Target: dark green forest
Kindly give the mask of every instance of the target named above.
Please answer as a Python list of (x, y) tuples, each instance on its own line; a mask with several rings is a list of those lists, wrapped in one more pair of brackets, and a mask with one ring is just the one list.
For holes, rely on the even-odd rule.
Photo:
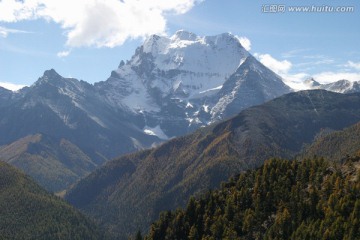
[[(222, 184), (219, 190), (211, 191), (196, 200), (193, 196), (185, 208), (161, 213), (159, 220), (152, 224), (150, 232), (144, 239), (187, 239), (192, 240), (201, 239), (205, 240), (226, 239), (232, 240), (237, 239), (346, 239), (351, 240), (360, 239), (360, 186), (359, 173), (360, 157), (347, 158), (343, 165), (332, 163), (320, 158), (307, 159), (302, 161), (292, 161), (277, 159), (268, 160), (262, 167), (239, 175)], [(136, 239), (142, 239), (138, 232)]]
[(53, 239), (77, 239), (81, 240), (102, 239), (102, 238), (96, 225), (86, 218), (78, 211), (59, 198), (48, 193), (31, 179), (20, 171), (9, 165), (0, 161), (0, 239), (18, 240), (31, 239), (38, 240), (42, 239), (46, 240)]

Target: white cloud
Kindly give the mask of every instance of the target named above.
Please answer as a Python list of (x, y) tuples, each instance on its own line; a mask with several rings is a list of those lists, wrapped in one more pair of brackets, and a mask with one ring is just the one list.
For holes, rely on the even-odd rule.
[(316, 74), (313, 76), (315, 80), (321, 83), (329, 83), (334, 82), (339, 80), (343, 80), (343, 79), (351, 81), (360, 81), (360, 73), (342, 72), (321, 72), (323, 73)]
[(60, 1), (48, 0), (25, 0), (21, 1), (11, 0), (2, 0), (0, 3), (0, 21), (7, 22), (12, 22), (42, 18), (47, 20), (56, 22), (64, 29), (67, 40), (66, 44), (71, 47), (91, 46), (102, 47), (114, 47), (123, 44), (127, 39), (142, 38), (152, 34), (164, 34), (166, 31), (166, 14), (183, 14), (190, 10), (194, 5), (202, 0), (116, 0), (64, 0)]
[(309, 88), (303, 83), (307, 78), (311, 77), (306, 73), (302, 72), (296, 73), (290, 73), (291, 68), (292, 70), (293, 65), (290, 61), (286, 60), (282, 60), (282, 61), (276, 59), (269, 54), (261, 54), (255, 53), (254, 55), (260, 62), (273, 71), (277, 74), (281, 76), (284, 82), (285, 83), (293, 89), (297, 90), (301, 90)]
[(266, 66), (279, 75), (288, 73), (292, 66), (292, 64), (290, 61), (286, 60), (280, 61), (274, 58), (269, 54), (254, 54), (259, 60), (260, 62)]
[(6, 38), (10, 33), (29, 33), (29, 32), (16, 29), (5, 28), (5, 27), (0, 26), (0, 37)]
[[(360, 73), (345, 71), (340, 69), (337, 72), (333, 71), (324, 71), (311, 75), (307, 73), (303, 72), (297, 72), (296, 74), (296, 69), (305, 65), (311, 65), (313, 66), (328, 65), (336, 62), (334, 60), (324, 56), (319, 55), (317, 56), (306, 56), (306, 58), (315, 60), (307, 63), (293, 64), (287, 60), (278, 60), (273, 57), (269, 54), (261, 54), (255, 53), (254, 56), (263, 64), (282, 77), (284, 82), (293, 89), (298, 90), (302, 90), (310, 88), (303, 81), (311, 77), (320, 83), (324, 84), (338, 81), (344, 79), (351, 81), (360, 81)], [(360, 63), (349, 61), (345, 66), (350, 67), (356, 69), (360, 69)]]
[(63, 51), (57, 53), (57, 57), (61, 58), (66, 57), (72, 52), (70, 50), (66, 51), (67, 50)]
[(243, 37), (235, 36), (239, 41), (244, 48), (248, 51), (252, 50), (251, 49), (251, 42), (247, 37)]
[(352, 68), (359, 70), (360, 70), (360, 62), (355, 63), (357, 62), (348, 61), (346, 65), (344, 66)]
[(2, 87), (12, 91), (16, 91), (26, 86), (27, 85), (15, 84), (7, 82), (0, 82), (0, 87)]
[(32, 19), (36, 18), (35, 14), (37, 9), (41, 6), (40, 1), (36, 0), (26, 0), (22, 1), (10, 0), (4, 0), (0, 1), (0, 21), (7, 22), (14, 22), (23, 20)]

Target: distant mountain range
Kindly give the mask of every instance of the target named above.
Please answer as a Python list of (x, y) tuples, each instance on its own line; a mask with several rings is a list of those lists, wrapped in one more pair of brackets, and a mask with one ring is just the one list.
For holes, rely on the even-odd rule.
[[(13, 92), (0, 87), (0, 145), (3, 149), (0, 158), (23, 169), (49, 190), (56, 191), (66, 188), (91, 169), (119, 155), (155, 146), (172, 138), (190, 133), (201, 127), (232, 117), (250, 106), (258, 105), (292, 91), (279, 76), (264, 66), (242, 47), (237, 37), (227, 33), (214, 36), (201, 37), (189, 32), (181, 30), (170, 37), (152, 35), (136, 51), (132, 58), (126, 62), (122, 61), (117, 69), (113, 71), (107, 80), (93, 85), (76, 79), (62, 77), (54, 70), (47, 70), (32, 86)], [(88, 165), (82, 165), (84, 169), (64, 163), (57, 150), (51, 150), (51, 163), (45, 164), (47, 157), (25, 152), (9, 152), (10, 146), (16, 146), (24, 143), (23, 138), (28, 139), (39, 135), (57, 141), (67, 142), (78, 150), (80, 161), (92, 162)], [(343, 80), (332, 84), (322, 85), (311, 79), (306, 82), (309, 88), (325, 89), (342, 93), (359, 91), (359, 84)], [(32, 166), (39, 166), (41, 161), (42, 168), (28, 167), (30, 162), (38, 162)], [(51, 180), (52, 176), (62, 180), (57, 183)], [(49, 170), (44, 172), (44, 165)], [(57, 148), (56, 144), (51, 146)]]
[[(51, 162), (44, 163), (50, 158), (26, 152), (25, 146), (23, 153), (9, 151), (19, 144), (24, 144), (24, 140), (39, 136), (72, 144), (79, 154), (79, 158), (96, 166), (119, 155), (151, 147), (173, 137), (184, 135), (199, 128), (231, 116), (250, 106), (261, 103), (291, 91), (282, 81), (280, 77), (265, 67), (246, 51), (235, 36), (228, 34), (206, 37), (200, 37), (186, 31), (180, 31), (171, 37), (150, 36), (136, 51), (133, 57), (127, 63), (122, 62), (106, 81), (92, 85), (75, 79), (62, 77), (54, 70), (49, 70), (30, 87), (26, 87), (17, 92), (12, 92), (0, 87), (0, 146), (6, 152), (0, 155), (5, 161), (23, 169), (49, 190), (56, 191), (68, 186), (89, 171), (89, 164), (79, 172), (78, 166), (65, 164), (58, 150), (46, 148), (51, 152)], [(62, 180), (56, 184), (50, 177)], [(60, 148), (56, 144), (51, 147)], [(44, 166), (49, 170), (44, 172)]]
[(217, 187), (231, 176), (240, 172), (260, 166), (267, 158), (278, 157), (291, 159), (302, 153), (315, 140), (327, 132), (337, 131), (354, 124), (360, 121), (360, 93), (348, 94), (334, 93), (322, 90), (313, 90), (287, 94), (261, 105), (244, 110), (236, 116), (226, 121), (197, 130), (192, 134), (170, 140), (156, 148), (124, 156), (109, 162), (79, 182), (67, 193), (66, 198), (69, 202), (96, 220), (116, 237), (123, 236), (133, 233), (139, 228), (144, 231), (157, 216), (162, 211), (179, 207), (184, 205), (189, 197)]
[(321, 84), (314, 79), (312, 78), (311, 78), (304, 81), (305, 86), (309, 89), (322, 89), (335, 92), (342, 93), (349, 93), (360, 92), (360, 81), (350, 82), (352, 81), (346, 80), (340, 80), (332, 83), (322, 84)]

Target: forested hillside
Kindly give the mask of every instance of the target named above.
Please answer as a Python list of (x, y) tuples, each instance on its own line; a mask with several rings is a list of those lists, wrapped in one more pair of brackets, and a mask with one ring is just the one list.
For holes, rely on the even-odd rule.
[(215, 125), (200, 129), (193, 134), (173, 139), (155, 148), (124, 156), (109, 162), (82, 180), (68, 191), (66, 198), (69, 202), (97, 220), (99, 224), (110, 231), (115, 240), (120, 237), (124, 239), (138, 229), (146, 232), (149, 226), (158, 216), (161, 211), (178, 208), (185, 205), (190, 196), (202, 193), (209, 189), (219, 188), (221, 182), (236, 174), (261, 166), (268, 158), (277, 157), (290, 159), (301, 153), (305, 146), (310, 144), (325, 128), (334, 131), (343, 129), (360, 121), (360, 94), (339, 94), (320, 90), (291, 93), (261, 105), (246, 109), (236, 116), (228, 120)]
[(40, 187), (31, 179), (15, 168), (3, 162), (0, 162), (0, 239), (17, 240), (32, 239), (36, 240), (61, 239), (65, 240), (72, 239), (77, 239), (81, 240), (88, 239), (102, 239), (97, 227), (79, 212), (59, 198), (48, 193)]
[(332, 161), (340, 162), (346, 160), (347, 156), (352, 156), (360, 154), (360, 122), (341, 131), (336, 131), (327, 133), (325, 129), (321, 135), (306, 149), (303, 155), (307, 157), (320, 156)]
[(354, 157), (348, 159), (344, 165), (336, 165), (319, 158), (309, 159), (302, 161), (293, 161), (274, 159), (267, 161), (261, 168), (244, 173), (223, 184), (221, 189), (210, 192), (198, 199), (191, 198), (186, 208), (162, 213), (159, 220), (152, 225), (149, 234), (145, 239), (192, 239), (226, 239), (230, 240), (239, 239), (335, 239), (346, 239), (351, 240), (360, 239), (360, 181), (359, 177), (360, 169), (360, 157)]
[(61, 191), (69, 187), (81, 178), (87, 175), (96, 168), (97, 165), (83, 152), (75, 145), (66, 139), (53, 137), (43, 134), (33, 134), (20, 139), (10, 144), (0, 147), (0, 159), (22, 170), (28, 175), (32, 177), (36, 182), (50, 192), (56, 192)]

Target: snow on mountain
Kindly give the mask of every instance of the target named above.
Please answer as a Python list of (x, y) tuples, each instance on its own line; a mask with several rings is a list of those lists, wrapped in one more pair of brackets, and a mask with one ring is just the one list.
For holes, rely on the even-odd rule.
[(317, 88), (340, 93), (344, 93), (359, 92), (360, 90), (360, 81), (356, 82), (352, 82), (347, 80), (340, 80), (338, 81), (333, 83), (323, 84), (317, 87)]
[[(142, 116), (144, 121), (140, 127), (144, 129), (145, 125), (151, 128), (160, 127), (166, 136), (173, 136), (182, 135), (193, 130), (237, 113), (247, 107), (258, 104), (291, 91), (282, 81), (280, 77), (268, 69), (254, 58), (243, 47), (236, 36), (226, 33), (214, 36), (199, 36), (181, 29), (171, 37), (154, 35), (145, 40), (144, 44), (137, 49), (133, 57), (125, 63), (123, 61), (111, 75), (107, 81), (95, 84), (96, 89), (103, 94), (107, 102), (115, 107), (126, 109), (129, 113)], [(242, 80), (233, 75), (244, 75)], [(254, 92), (256, 96), (249, 96)], [(249, 64), (242, 68), (245, 63)], [(234, 82), (236, 78), (236, 84), (229, 82)], [(245, 81), (245, 85), (240, 82)]]
[(202, 97), (209, 94), (214, 94), (225, 81), (241, 64), (249, 54), (241, 45), (237, 38), (230, 34), (224, 34), (208, 37), (200, 37), (188, 32), (181, 30), (171, 37), (167, 37), (154, 35), (148, 38), (140, 48), (138, 48), (132, 59), (126, 64), (119, 67), (111, 76), (108, 80), (106, 85), (111, 85), (111, 88), (105, 87), (106, 95), (111, 103), (116, 103), (121, 102), (131, 110), (136, 112), (141, 109), (156, 111), (160, 110), (154, 104), (154, 97), (152, 93), (161, 95), (161, 98), (172, 95), (181, 99), (190, 99)]
[(220, 98), (214, 106), (211, 111), (212, 118), (218, 120), (236, 114), (240, 109), (244, 109), (251, 106), (257, 105), (274, 98), (282, 95), (291, 91), (291, 89), (282, 81), (281, 77), (276, 74), (264, 66), (252, 56), (248, 56), (244, 62), (228, 80), (224, 84), (219, 93)]
[(157, 112), (159, 109), (157, 105), (153, 102), (147, 90), (146, 85), (144, 85), (143, 79), (141, 75), (140, 76), (133, 70), (131, 65), (124, 65), (124, 66), (112, 72), (111, 76), (105, 83), (103, 82), (95, 84), (98, 89), (104, 96), (107, 102), (113, 106), (123, 108), (136, 113), (137, 112), (144, 110)]
[[(167, 94), (173, 91), (180, 91), (189, 99), (197, 97), (210, 89), (214, 89), (222, 85), (225, 79), (233, 73), (249, 54), (241, 45), (236, 37), (229, 34), (224, 34), (208, 37), (199, 37), (194, 34), (183, 31), (178, 31), (175, 35), (169, 38), (161, 37), (157, 41), (155, 36), (146, 41), (144, 45), (144, 52), (150, 52), (154, 58), (155, 69), (167, 72), (177, 70), (179, 74), (169, 79), (165, 79), (161, 82), (167, 81), (164, 85), (158, 81), (151, 81), (151, 87), (162, 87)], [(159, 47), (155, 44), (160, 41)]]
[(143, 130), (145, 134), (156, 136), (163, 140), (168, 140), (169, 138), (163, 131), (158, 124), (157, 126), (153, 128), (146, 126), (145, 126)]
[[(166, 71), (176, 69), (188, 72), (228, 75), (233, 73), (244, 59), (250, 54), (243, 48), (237, 38), (232, 35), (227, 33), (215, 36), (205, 37), (200, 37), (192, 33), (181, 30), (171, 37), (163, 37), (154, 35), (146, 40), (143, 46), (143, 53), (150, 53), (154, 58), (154, 64), (157, 69)], [(226, 60), (220, 63), (219, 59)]]
[(301, 83), (303, 87), (302, 88), (307, 90), (314, 89), (323, 89), (329, 91), (341, 93), (345, 93), (360, 92), (360, 81), (354, 81), (344, 80), (339, 80), (335, 82), (329, 83), (323, 83), (323, 84), (318, 82), (314, 79), (313, 78), (309, 78)]

